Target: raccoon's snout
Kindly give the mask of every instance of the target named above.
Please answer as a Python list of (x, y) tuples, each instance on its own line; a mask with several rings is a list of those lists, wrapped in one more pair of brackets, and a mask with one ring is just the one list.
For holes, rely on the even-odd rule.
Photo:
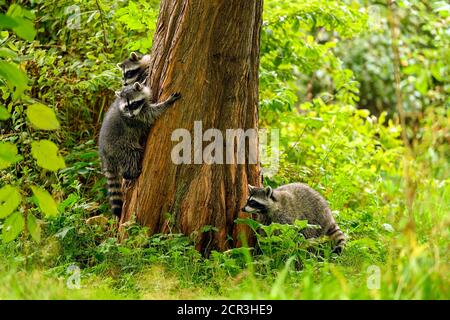
[(258, 210), (247, 205), (241, 209), (243, 210), (241, 211), (248, 213), (256, 213)]

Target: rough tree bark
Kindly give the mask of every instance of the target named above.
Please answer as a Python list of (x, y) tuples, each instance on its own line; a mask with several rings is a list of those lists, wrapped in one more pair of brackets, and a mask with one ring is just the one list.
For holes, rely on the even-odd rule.
[[(178, 143), (171, 141), (172, 132), (178, 128), (185, 128), (193, 134), (194, 121), (202, 121), (203, 133), (209, 128), (220, 129), (225, 139), (226, 129), (258, 128), (258, 77), (260, 32), (262, 20), (262, 0), (162, 0), (151, 56), (150, 77), (149, 81), (154, 100), (163, 100), (174, 92), (180, 92), (182, 96), (155, 124), (148, 137), (142, 172), (134, 187), (126, 193), (122, 223), (127, 222), (134, 213), (138, 222), (150, 228), (150, 233), (173, 231), (190, 235), (197, 231), (197, 248), (201, 250), (225, 250), (231, 246), (239, 245), (239, 234), (246, 231), (245, 227), (235, 224), (234, 220), (242, 214), (240, 210), (244, 204), (247, 193), (247, 184), (260, 185), (260, 169), (258, 165), (247, 164), (187, 164), (175, 165), (171, 159), (171, 150)], [(218, 228), (217, 232), (202, 233), (201, 228), (208, 225)], [(166, 213), (172, 214), (173, 225), (169, 226)], [(249, 152), (247, 143), (246, 158)], [(235, 240), (230, 242), (228, 235)], [(204, 141), (203, 146), (210, 144)]]

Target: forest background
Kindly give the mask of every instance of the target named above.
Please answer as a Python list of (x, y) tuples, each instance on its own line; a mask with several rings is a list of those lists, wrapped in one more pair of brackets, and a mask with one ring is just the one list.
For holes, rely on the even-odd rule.
[[(175, 233), (147, 236), (145, 228), (130, 222), (127, 227), (128, 237), (121, 242), (110, 221), (108, 226), (85, 224), (89, 217), (103, 213), (109, 217), (104, 178), (101, 173), (96, 143), (102, 118), (121, 83), (121, 75), (115, 64), (126, 58), (131, 51), (150, 52), (160, 1), (152, 0), (0, 1), (0, 248), (0, 299), (136, 298), (141, 299), (207, 298), (286, 299), (449, 299), (449, 179), (450, 5), (445, 1), (350, 1), (334, 0), (287, 1), (265, 0), (261, 41), (259, 127), (280, 129), (280, 168), (276, 173), (265, 177), (265, 184), (273, 186), (299, 181), (309, 184), (327, 198), (340, 226), (349, 239), (342, 256), (333, 256), (324, 245), (320, 255), (307, 250), (312, 245), (297, 233), (303, 224), (266, 226), (266, 236), (256, 234), (259, 250), (243, 247), (221, 252), (214, 251), (206, 258), (196, 251), (194, 238)], [(239, 221), (257, 227), (253, 221)], [(206, 227), (202, 232), (215, 231)]]

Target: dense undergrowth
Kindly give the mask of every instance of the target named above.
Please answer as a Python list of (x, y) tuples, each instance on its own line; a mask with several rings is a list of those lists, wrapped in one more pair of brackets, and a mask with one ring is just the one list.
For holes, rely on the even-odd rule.
[[(106, 225), (88, 225), (85, 219), (100, 214), (109, 215), (96, 146), (96, 137), (103, 114), (121, 83), (116, 64), (132, 50), (149, 51), (158, 8), (158, 1), (59, 1), (52, 4), (40, 0), (17, 2), (29, 11), (26, 18), (34, 19), (36, 34), (31, 40), (19, 36), (22, 30), (1, 31), (0, 60), (18, 66), (29, 79), (23, 95), (16, 99), (7, 78), (0, 80), (1, 99), (0, 122), (2, 142), (14, 144), (22, 158), (13, 160), (8, 169), (1, 164), (0, 186), (11, 185), (19, 187), (24, 201), (16, 214), (33, 215), (37, 227), (24, 229), (15, 240), (5, 238), (8, 220), (0, 219), (2, 238), (0, 246), (0, 298), (101, 299), (157, 298), (338, 299), (449, 299), (449, 146), (449, 76), (448, 52), (449, 36), (437, 28), (449, 22), (450, 9), (441, 1), (399, 2), (395, 14), (404, 27), (401, 67), (406, 126), (402, 127), (396, 107), (390, 34), (386, 18), (389, 13), (386, 7), (365, 1), (265, 1), (260, 74), (260, 127), (280, 129), (280, 163), (277, 172), (265, 176), (266, 183), (274, 186), (296, 181), (308, 183), (328, 200), (339, 224), (349, 239), (342, 256), (331, 255), (327, 242), (304, 240), (297, 231), (303, 226), (270, 225), (265, 236), (256, 233), (258, 248), (235, 248), (222, 253), (213, 251), (207, 259), (196, 251), (194, 239), (178, 234), (148, 236), (146, 229), (134, 224), (128, 224), (126, 240), (117, 234), (113, 220)], [(65, 162), (55, 170), (40, 168), (31, 154), (33, 140), (53, 140)], [(38, 102), (55, 110), (60, 127), (51, 131), (33, 130), (25, 110)], [(47, 190), (57, 204), (56, 215), (49, 215), (39, 204), (35, 191), (30, 189), (35, 184)], [(256, 228), (255, 221), (236, 221)], [(0, 7), (6, 11), (10, 7), (0, 0)], [(401, 134), (406, 129), (408, 146)], [(361, 43), (371, 45), (361, 50)], [(407, 14), (413, 10), (418, 18)], [(4, 119), (4, 109), (10, 116)]]

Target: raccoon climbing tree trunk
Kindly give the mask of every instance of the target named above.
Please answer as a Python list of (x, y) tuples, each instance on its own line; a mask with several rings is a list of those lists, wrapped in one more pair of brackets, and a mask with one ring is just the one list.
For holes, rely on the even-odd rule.
[[(249, 233), (246, 227), (234, 223), (235, 219), (244, 215), (241, 211), (247, 197), (247, 183), (259, 185), (261, 180), (259, 164), (249, 164), (249, 152), (257, 153), (257, 134), (246, 141), (245, 164), (208, 164), (198, 160), (203, 148), (194, 158), (194, 152), (198, 152), (198, 145), (205, 147), (210, 143), (196, 140), (194, 136), (194, 122), (201, 121), (202, 134), (209, 128), (219, 129), (223, 136), (221, 144), (225, 147), (227, 129), (258, 129), (258, 77), (260, 32), (262, 20), (262, 0), (210, 0), (206, 1), (172, 0), (162, 0), (151, 56), (149, 84), (155, 101), (166, 99), (171, 93), (180, 92), (182, 97), (156, 121), (148, 137), (141, 176), (126, 193), (121, 223), (128, 221), (134, 214), (139, 223), (148, 227), (151, 233), (166, 232), (180, 232), (194, 237), (198, 249), (202, 251), (223, 250), (239, 245), (242, 234), (248, 240)], [(172, 133), (177, 129), (186, 129), (191, 134), (191, 164), (175, 164), (171, 157), (172, 150), (180, 141), (171, 141)]]

